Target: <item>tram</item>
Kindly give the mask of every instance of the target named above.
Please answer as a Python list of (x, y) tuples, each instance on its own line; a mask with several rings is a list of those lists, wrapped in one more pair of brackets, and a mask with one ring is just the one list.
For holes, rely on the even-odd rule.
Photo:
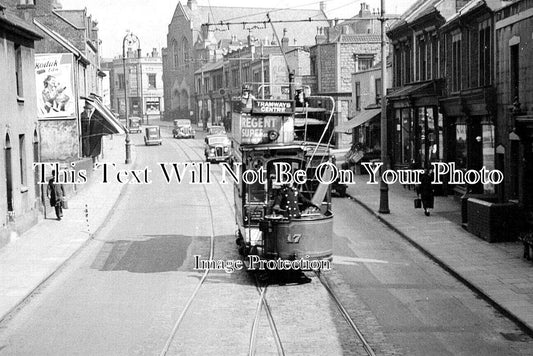
[[(333, 213), (331, 209), (331, 188), (329, 184), (319, 181), (316, 174), (318, 169), (327, 172), (328, 165), (332, 160), (329, 148), (333, 135), (334, 100), (330, 97), (309, 97), (304, 100), (253, 99), (247, 103), (232, 97), (232, 130), (230, 135), (233, 148), (233, 168), (243, 172), (256, 172), (257, 180), (247, 184), (243, 179), (234, 183), (235, 210), (239, 251), (244, 256), (254, 255), (266, 260), (332, 260), (332, 250)], [(276, 209), (276, 201), (281, 193), (280, 184), (285, 190), (292, 189), (298, 198), (298, 211), (287, 212), (290, 207), (286, 205)], [(291, 184), (287, 182), (287, 177), (305, 176)]]

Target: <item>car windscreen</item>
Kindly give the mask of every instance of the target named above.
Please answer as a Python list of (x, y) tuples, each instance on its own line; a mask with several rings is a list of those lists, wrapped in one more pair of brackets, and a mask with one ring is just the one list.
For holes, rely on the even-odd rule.
[(229, 139), (226, 137), (210, 137), (212, 138), (208, 138), (208, 141), (209, 145), (225, 145), (229, 144)]

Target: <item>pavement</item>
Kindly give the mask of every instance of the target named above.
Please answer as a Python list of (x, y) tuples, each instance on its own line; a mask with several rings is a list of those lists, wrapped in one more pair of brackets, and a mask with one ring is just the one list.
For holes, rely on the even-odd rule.
[[(92, 238), (105, 221), (126, 185), (115, 183), (102, 184), (100, 171), (96, 171), (82, 189), (75, 196), (67, 196), (68, 206), (61, 221), (56, 220), (53, 210), (47, 209), (52, 216), (41, 220), (31, 228), (19, 236), (14, 236), (8, 244), (0, 249), (0, 321), (4, 320), (10, 313), (18, 308), (32, 293), (36, 289), (50, 278), (60, 267)], [(133, 165), (125, 165), (125, 135), (115, 135), (111, 137), (104, 137), (103, 146), (103, 161), (116, 163), (119, 170)], [(135, 159), (135, 149), (132, 143), (132, 163)]]
[(461, 227), (460, 203), (452, 197), (435, 197), (435, 209), (431, 211), (431, 216), (426, 217), (422, 209), (414, 209), (413, 200), (417, 194), (399, 184), (389, 186), (389, 202), (390, 214), (378, 214), (380, 193), (379, 185), (367, 184), (368, 175), (355, 175), (355, 184), (348, 185), (347, 194), (356, 202), (372, 213), (387, 226), (396, 232), (453, 275), (518, 324), (529, 334), (533, 336), (533, 263), (522, 258), (523, 246), (521, 242), (489, 243), (468, 232)]

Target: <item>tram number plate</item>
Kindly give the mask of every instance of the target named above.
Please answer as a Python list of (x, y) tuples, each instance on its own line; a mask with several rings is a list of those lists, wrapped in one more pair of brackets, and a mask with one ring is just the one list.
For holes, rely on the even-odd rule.
[(287, 237), (287, 243), (291, 243), (298, 244), (302, 236), (301, 234), (288, 234)]

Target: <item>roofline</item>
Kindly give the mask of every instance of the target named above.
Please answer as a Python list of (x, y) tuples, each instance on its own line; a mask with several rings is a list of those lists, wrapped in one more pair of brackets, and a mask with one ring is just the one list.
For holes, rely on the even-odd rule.
[[(78, 30), (82, 30), (86, 28), (84, 27), (78, 27), (71, 22), (67, 19), (61, 15), (55, 10), (53, 10), (52, 13), (67, 24), (74, 28)], [(75, 10), (78, 11), (84, 11), (82, 10)]]
[[(23, 26), (22, 25), (12, 21), (4, 13), (4, 16), (0, 16), (0, 23), (6, 24), (12, 28), (12, 32), (31, 40), (40, 40), (44, 38), (42, 35), (30, 28), (29, 23), (27, 27)], [(7, 9), (0, 4), (0, 11)], [(18, 19), (23, 22), (25, 20)], [(11, 15), (14, 16), (16, 15)]]
[(92, 62), (79, 50), (66, 39), (61, 36), (61, 35), (56, 33), (52, 30), (41, 24), (34, 18), (33, 23), (40, 29), (70, 52), (76, 56), (80, 61), (86, 65), (88, 65)]

